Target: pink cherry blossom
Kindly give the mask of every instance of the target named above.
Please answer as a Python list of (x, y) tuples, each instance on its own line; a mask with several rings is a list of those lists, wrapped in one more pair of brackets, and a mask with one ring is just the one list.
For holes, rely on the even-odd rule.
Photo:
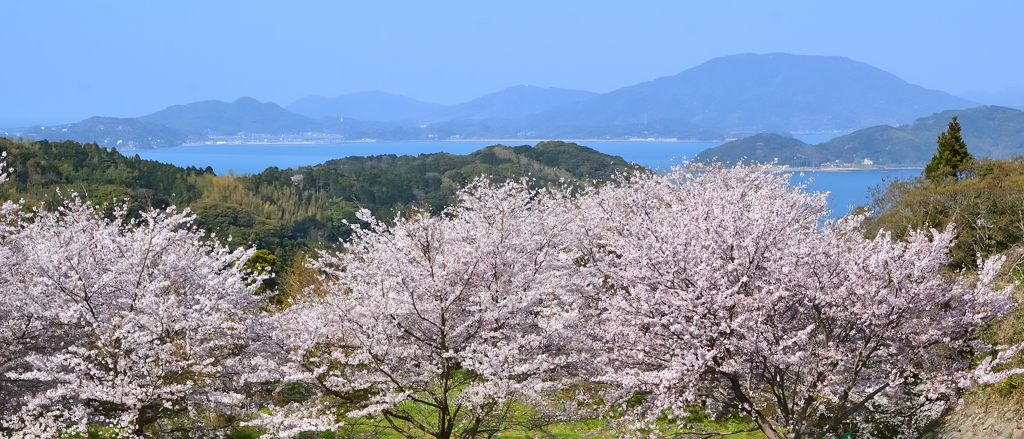
[(733, 407), (750, 416), (769, 438), (821, 437), (838, 431), (840, 425), (887, 416), (901, 408), (917, 421), (903, 424), (910, 430), (954, 405), (963, 384), (991, 373), (969, 372), (966, 340), (976, 327), (1012, 309), (1008, 288), (996, 290), (991, 284), (1003, 258), (990, 258), (975, 281), (945, 274), (954, 229), (917, 231), (901, 243), (882, 233), (870, 240), (862, 237), (857, 216), (836, 221), (827, 219), (825, 196), (789, 184), (788, 175), (768, 166), (726, 167), (693, 165), (660, 175), (637, 176), (580, 201), (589, 225), (597, 268), (608, 278), (607, 294), (601, 302), (601, 324), (593, 329), (605, 352), (597, 359), (606, 370), (601, 379), (614, 386), (610, 400), (646, 395), (637, 415), (649, 421), (664, 413), (685, 419), (688, 407)]
[[(192, 215), (169, 210), (144, 212), (139, 219), (130, 219), (122, 206), (115, 207), (113, 216), (107, 219), (97, 207), (73, 197), (54, 212), (39, 210), (23, 216), (6, 205), (2, 250), (5, 262), (0, 284), (5, 298), (0, 336), (5, 344), (0, 366), (18, 392), (7, 396), (3, 424), (14, 438), (66, 436), (71, 433), (83, 434), (89, 422), (115, 427), (123, 437), (140, 437), (149, 430), (201, 428), (201, 422), (191, 424), (180, 419), (198, 419), (205, 411), (238, 412), (248, 409), (239, 389), (237, 377), (249, 370), (245, 364), (259, 302), (250, 285), (263, 274), (244, 273), (240, 267), (249, 254), (247, 250), (229, 251), (191, 226)], [(157, 422), (167, 414), (180, 414), (174, 426)]]
[[(574, 348), (584, 332), (578, 315), (580, 291), (595, 288), (578, 264), (580, 226), (566, 191), (532, 190), (523, 182), (494, 186), (480, 180), (462, 193), (459, 205), (436, 217), (423, 213), (385, 225), (363, 211), (360, 216), (370, 227), (357, 230), (343, 253), (323, 253), (315, 264), (330, 276), (329, 291), (322, 297), (312, 294), (278, 316), (279, 337), (290, 344), (287, 382), (299, 382), (319, 389), (322, 397), (280, 408), (257, 422), (281, 437), (336, 422), (339, 409), (351, 417), (362, 417), (409, 437), (490, 437), (502, 430), (560, 418), (577, 413), (572, 397), (551, 404), (552, 395), (582, 383), (579, 369), (591, 361)], [(528, 405), (537, 413), (525, 413)]]

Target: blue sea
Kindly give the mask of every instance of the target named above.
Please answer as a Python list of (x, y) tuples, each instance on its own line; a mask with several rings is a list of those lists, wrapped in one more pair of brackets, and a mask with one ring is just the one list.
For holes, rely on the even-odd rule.
[[(517, 141), (411, 141), (407, 142), (352, 142), (329, 144), (279, 145), (237, 145), (233, 144), (186, 146), (138, 151), (140, 157), (184, 167), (191, 166), (202, 168), (209, 166), (218, 174), (255, 174), (271, 166), (284, 169), (318, 164), (335, 158), (386, 154), (411, 155), (440, 152), (466, 154), (496, 143), (512, 146), (536, 143)], [(830, 208), (836, 216), (844, 215), (857, 205), (868, 204), (868, 188), (896, 178), (910, 178), (920, 175), (920, 170), (868, 170), (860, 171), (795, 173), (794, 182), (810, 181), (809, 190), (830, 192), (829, 201)], [(692, 158), (702, 151), (720, 144), (716, 142), (641, 141), (580, 141), (579, 143), (607, 154), (620, 156), (629, 161), (653, 168), (666, 168)], [(817, 143), (830, 139), (828, 134), (817, 133), (805, 136), (794, 136), (809, 143)]]

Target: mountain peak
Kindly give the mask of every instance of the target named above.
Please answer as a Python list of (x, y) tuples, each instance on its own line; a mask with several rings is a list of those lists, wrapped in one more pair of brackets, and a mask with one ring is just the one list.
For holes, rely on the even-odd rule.
[(304, 116), (290, 112), (271, 102), (264, 103), (250, 97), (241, 97), (230, 103), (217, 100), (211, 100), (181, 105), (172, 106), (158, 112), (137, 118), (146, 122), (161, 124), (187, 132), (196, 132), (217, 135), (234, 135), (241, 132), (254, 133), (277, 133), (318, 130), (320, 126), (317, 122)]
[(894, 75), (861, 62), (838, 56), (817, 56), (774, 53), (760, 55), (749, 53), (716, 58), (677, 74), (619, 89), (580, 103), (567, 105), (537, 116), (538, 120), (562, 124), (636, 124), (653, 119), (682, 120), (706, 126), (718, 126), (734, 133), (754, 133), (770, 130), (803, 131), (827, 131), (856, 129), (879, 124), (903, 124), (929, 113), (950, 109), (976, 106), (973, 102), (941, 92), (910, 84)]
[[(230, 103), (233, 105), (263, 105), (263, 103), (251, 97), (239, 97), (234, 101)], [(276, 105), (271, 102), (267, 102), (270, 104)]]

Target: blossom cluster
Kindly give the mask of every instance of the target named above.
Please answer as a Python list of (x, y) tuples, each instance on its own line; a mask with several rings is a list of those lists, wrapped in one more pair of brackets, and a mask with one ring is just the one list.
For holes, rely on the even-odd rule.
[(84, 434), (89, 425), (102, 424), (127, 437), (158, 436), (187, 429), (200, 436), (211, 414), (229, 415), (265, 430), (268, 437), (291, 437), (308, 430), (342, 429), (351, 424), (389, 429), (407, 437), (491, 437), (506, 429), (527, 429), (579, 417), (610, 416), (631, 433), (656, 434), (666, 419), (683, 431), (694, 408), (709, 412), (733, 409), (749, 417), (769, 438), (821, 437), (851, 423), (890, 422), (911, 433), (921, 419), (932, 419), (954, 406), (964, 388), (1023, 372), (1003, 367), (1022, 347), (1011, 347), (970, 369), (977, 343), (968, 343), (972, 330), (1012, 309), (1011, 289), (992, 286), (1003, 258), (990, 257), (974, 279), (946, 272), (955, 229), (917, 231), (901, 242), (884, 233), (865, 239), (857, 217), (829, 220), (824, 195), (790, 183), (788, 174), (768, 166), (693, 165), (661, 173), (638, 173), (601, 188), (535, 188), (525, 181), (492, 184), (482, 178), (459, 192), (459, 203), (439, 214), (420, 213), (383, 223), (364, 210), (350, 242), (312, 258), (323, 281), (290, 299), (291, 306), (278, 311), (262, 304), (255, 287), (263, 275), (242, 268), (252, 250), (230, 251), (191, 226), (191, 215), (173, 210), (144, 212), (136, 218), (117, 205), (111, 214), (74, 198), (52, 213), (7, 203), (0, 212), (0, 285), (6, 299), (0, 310), (0, 434), (21, 438)]
[(245, 250), (229, 251), (192, 227), (190, 214), (173, 210), (144, 212), (132, 219), (123, 206), (115, 206), (111, 215), (74, 196), (55, 212), (25, 208), (9, 202), (3, 206), (4, 225), (0, 235), (0, 288), (5, 299), (0, 312), (0, 370), (3, 374), (0, 428), (14, 438), (49, 437), (85, 433), (89, 424), (107, 425), (129, 437), (141, 437), (145, 429), (161, 428), (152, 421), (172, 412), (180, 416), (173, 428), (190, 430), (195, 426), (186, 421), (212, 409), (225, 413), (247, 410), (243, 395), (238, 393), (240, 377), (252, 370), (247, 360), (257, 323), (258, 298), (253, 295), (253, 282), (265, 274), (247, 273), (240, 268), (250, 252)]

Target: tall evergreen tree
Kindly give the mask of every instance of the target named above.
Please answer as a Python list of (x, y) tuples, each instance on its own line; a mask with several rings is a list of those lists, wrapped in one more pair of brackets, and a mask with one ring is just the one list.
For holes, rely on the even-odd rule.
[(947, 177), (954, 177), (959, 181), (963, 171), (973, 159), (966, 146), (961, 136), (961, 126), (957, 121), (957, 117), (953, 116), (952, 120), (949, 124), (947, 130), (940, 134), (937, 141), (938, 145), (937, 150), (931, 161), (925, 168), (925, 176), (929, 181), (938, 182)]

